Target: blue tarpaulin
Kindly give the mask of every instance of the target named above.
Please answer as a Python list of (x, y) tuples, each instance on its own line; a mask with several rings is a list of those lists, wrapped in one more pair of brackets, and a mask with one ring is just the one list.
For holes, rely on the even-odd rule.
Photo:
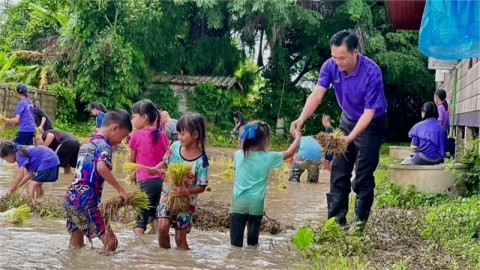
[(422, 53), (428, 56), (443, 60), (456, 60), (480, 57), (480, 0), (427, 0), (420, 28), (419, 37), (419, 48)]

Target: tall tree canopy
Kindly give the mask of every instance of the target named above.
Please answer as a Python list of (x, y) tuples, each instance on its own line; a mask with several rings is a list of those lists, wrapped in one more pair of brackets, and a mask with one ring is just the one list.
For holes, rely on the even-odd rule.
[[(396, 31), (387, 23), (383, 1), (348, 0), (344, 1), (318, 0), (182, 0), (163, 1), (141, 0), (23, 0), (16, 4), (6, 6), (0, 26), (0, 63), (4, 66), (12, 52), (20, 50), (42, 52), (42, 60), (32, 60), (27, 57), (14, 59), (1, 80), (8, 81), (25, 80), (26, 73), (19, 73), (22, 68), (37, 65), (29, 80), (30, 84), (39, 84), (42, 79), (74, 89), (79, 103), (101, 101), (109, 107), (127, 107), (143, 95), (152, 73), (218, 76), (238, 76), (245, 88), (242, 94), (235, 97), (233, 103), (242, 107), (247, 115), (275, 124), (278, 117), (289, 122), (298, 116), (306, 98), (315, 84), (321, 64), (330, 57), (329, 37), (341, 29), (355, 29), (361, 39), (361, 52), (376, 61), (383, 71), (385, 89), (389, 105), (390, 139), (404, 140), (409, 129), (419, 118), (419, 108), (423, 102), (431, 99), (434, 83), (432, 72), (428, 71), (426, 58), (417, 51), (418, 32)], [(332, 90), (326, 95), (324, 103), (307, 124), (307, 132), (318, 132), (321, 128), (320, 116), (325, 112), (338, 119), (339, 110)], [(248, 59), (247, 54), (258, 55), (257, 67)], [(269, 55), (268, 63), (262, 60), (265, 53)]]

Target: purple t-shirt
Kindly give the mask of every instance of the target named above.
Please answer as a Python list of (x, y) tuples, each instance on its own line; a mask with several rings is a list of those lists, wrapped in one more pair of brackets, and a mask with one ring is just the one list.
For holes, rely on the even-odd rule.
[(416, 152), (421, 152), (427, 157), (431, 159), (436, 159), (445, 157), (447, 143), (444, 128), (439, 124), (437, 119), (433, 118), (429, 118), (422, 121), (413, 126), (408, 135), (412, 138), (412, 146), (417, 147)]
[(35, 125), (34, 112), (34, 108), (33, 104), (29, 98), (24, 98), (22, 99), (21, 99), (17, 106), (15, 114), (20, 116), (20, 119), (18, 124), (19, 130), (17, 131), (22, 132), (35, 132), (36, 127)]
[(339, 105), (350, 120), (357, 121), (361, 116), (365, 109), (376, 109), (374, 118), (384, 115), (387, 110), (387, 104), (384, 92), (381, 69), (373, 61), (358, 53), (358, 61), (357, 66), (353, 72), (349, 75), (339, 69), (332, 58), (328, 59), (322, 66), (317, 84), (327, 89), (333, 84)]
[(449, 114), (447, 110), (445, 108), (443, 104), (438, 104), (440, 105), (437, 105), (439, 115), (438, 120), (440, 124), (445, 130), (448, 133), (450, 127), (449, 124)]
[(28, 156), (26, 156), (20, 151), (16, 151), (16, 160), (19, 167), (23, 167), (27, 169), (27, 171), (32, 172), (42, 171), (59, 166), (60, 162), (58, 157), (54, 151), (47, 147), (40, 145), (38, 146), (30, 146), (26, 147), (27, 153), (28, 151)]

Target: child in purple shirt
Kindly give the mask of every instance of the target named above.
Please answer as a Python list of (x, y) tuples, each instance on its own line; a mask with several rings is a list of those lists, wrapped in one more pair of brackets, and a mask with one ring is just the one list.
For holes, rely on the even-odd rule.
[(32, 145), (36, 129), (34, 117), (34, 107), (32, 101), (28, 97), (28, 89), (25, 85), (19, 84), (16, 89), (18, 97), (20, 101), (17, 106), (14, 118), (5, 118), (4, 120), (6, 124), (14, 125), (18, 123), (18, 132), (13, 142), (23, 145)]
[(438, 110), (436, 105), (432, 102), (426, 102), (422, 107), (422, 121), (413, 126), (409, 134), (412, 139), (412, 148), (414, 148), (414, 153), (404, 160), (401, 164), (408, 165), (435, 165), (443, 162), (446, 151), (446, 142), (447, 144), (444, 128), (437, 122), (438, 114)]
[(434, 99), (434, 101), (437, 106), (438, 112), (438, 121), (441, 126), (445, 129), (446, 135), (448, 135), (450, 126), (450, 116), (448, 112), (448, 104), (446, 100), (446, 91), (442, 89), (440, 89), (435, 92)]
[(15, 143), (7, 142), (0, 145), (0, 157), (10, 163), (14, 163), (17, 162), (18, 166), (17, 176), (8, 189), (7, 196), (14, 192), (32, 178), (32, 182), (28, 187), (27, 193), (31, 197), (42, 197), (44, 193), (42, 186), (44, 182), (55, 182), (58, 178), (59, 159), (58, 158), (54, 151), (44, 146), (21, 146)]

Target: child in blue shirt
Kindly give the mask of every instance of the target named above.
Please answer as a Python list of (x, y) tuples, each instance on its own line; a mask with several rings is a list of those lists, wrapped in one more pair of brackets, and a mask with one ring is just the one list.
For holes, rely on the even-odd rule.
[(102, 126), (107, 111), (105, 107), (102, 103), (94, 102), (90, 105), (91, 114), (96, 118), (96, 123), (95, 132), (92, 133), (97, 133), (100, 129)]
[(66, 223), (67, 229), (70, 234), (70, 246), (78, 248), (84, 246), (84, 235), (90, 240), (95, 237), (99, 237), (102, 241), (104, 245), (104, 251), (115, 251), (117, 246), (117, 240), (111, 228), (105, 228), (105, 223), (101, 212), (98, 207), (100, 203), (103, 189), (104, 181), (106, 181), (113, 186), (124, 200), (129, 203), (129, 196), (112, 174), (112, 147), (120, 143), (132, 130), (132, 124), (129, 113), (124, 110), (114, 110), (107, 113), (98, 134), (92, 135), (87, 143), (83, 144), (80, 149), (73, 181), (66, 194), (65, 199)]
[(238, 247), (242, 247), (245, 227), (248, 226), (247, 244), (251, 246), (257, 245), (264, 211), (264, 203), (268, 181), (268, 176), (271, 169), (282, 167), (284, 160), (292, 157), (298, 148), (301, 135), (299, 131), (295, 131), (295, 140), (286, 152), (275, 152), (266, 150), (267, 144), (270, 134), (270, 128), (266, 123), (259, 121), (254, 121), (245, 125), (244, 131), (240, 138), (243, 150), (240, 150), (235, 153), (234, 165), (235, 173), (235, 181), (230, 212), (231, 217), (230, 236), (232, 245)]

